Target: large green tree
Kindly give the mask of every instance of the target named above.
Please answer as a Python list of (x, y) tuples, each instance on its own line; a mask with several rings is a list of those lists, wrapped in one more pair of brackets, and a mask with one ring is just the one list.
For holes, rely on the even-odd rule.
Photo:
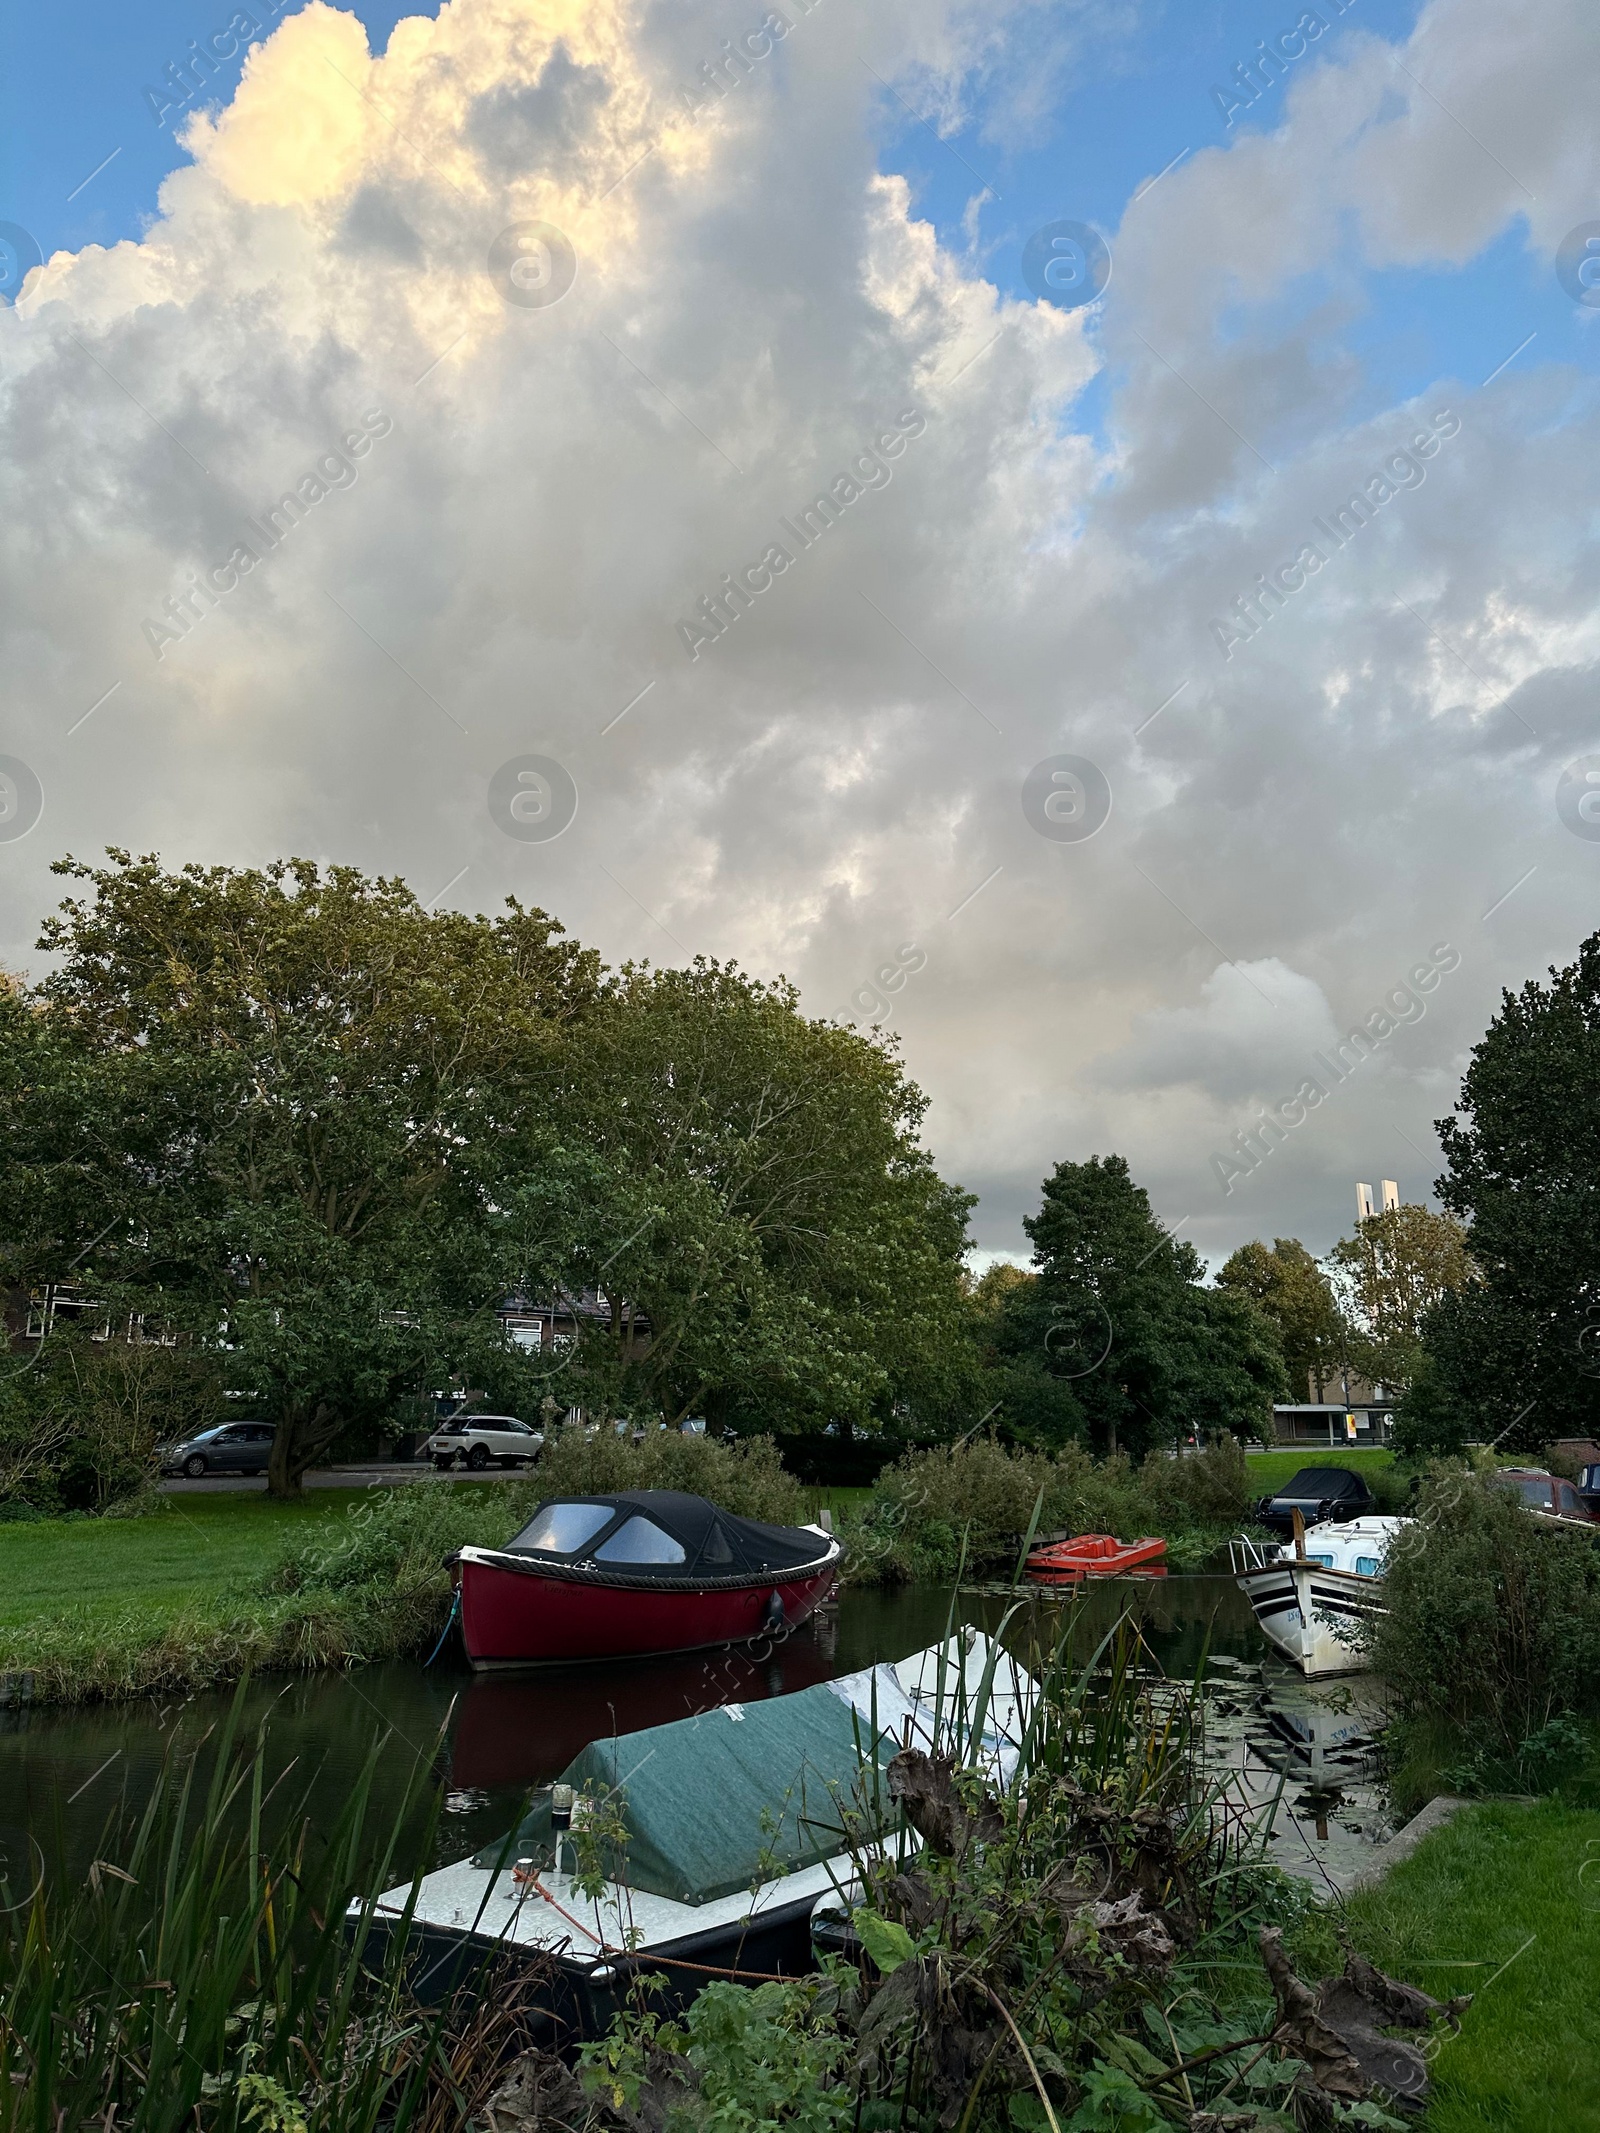
[[(500, 1337), (494, 1311), (509, 1271), (490, 1220), (509, 1176), (538, 1149), (542, 1092), (558, 1062), (565, 1026), (594, 1005), (601, 980), (596, 958), (565, 941), (553, 920), (513, 905), (496, 921), (424, 911), (404, 884), (297, 861), (258, 870), (188, 867), (176, 874), (116, 851), (107, 867), (59, 866), (93, 893), (68, 899), (41, 936), (57, 965), (6, 1023), (5, 1100), (0, 1109), (0, 1224), (13, 1280), (71, 1279), (121, 1312), (141, 1312), (220, 1352), (231, 1386), (276, 1425), (269, 1486), (286, 1495), (351, 1422), (385, 1414), (396, 1400)], [(547, 1271), (558, 1265), (560, 1238), (548, 1239)]]
[(1013, 1290), (1005, 1305), (1006, 1417), (1017, 1432), (1045, 1442), (1075, 1434), (1100, 1450), (1142, 1451), (1172, 1443), (1191, 1431), (1254, 1434), (1269, 1425), (1271, 1401), (1285, 1389), (1283, 1358), (1272, 1324), (1250, 1296), (1202, 1286), (1203, 1264), (1193, 1247), (1166, 1232), (1121, 1156), (1060, 1163), (1044, 1183), (1040, 1211), (1025, 1222), (1039, 1274), (1036, 1283)]
[(1314, 1256), (1299, 1240), (1278, 1238), (1270, 1249), (1258, 1240), (1237, 1248), (1217, 1273), (1218, 1288), (1249, 1298), (1263, 1311), (1277, 1332), (1294, 1398), (1322, 1399), (1326, 1387), (1337, 1380), (1348, 1345), (1347, 1334), (1329, 1278)]
[[(44, 929), (56, 966), (37, 989), (0, 992), (0, 1274), (20, 1289), (69, 1280), (119, 1314), (141, 1313), (219, 1357), (230, 1389), (275, 1423), (270, 1486), (286, 1494), (349, 1426), (391, 1415), (400, 1396), (457, 1379), (511, 1389), (526, 1408), (546, 1398), (673, 1420), (697, 1410), (737, 1427), (892, 1423), (929, 1435), (967, 1423), (979, 1369), (960, 1290), (968, 1196), (939, 1179), (917, 1137), (925, 1102), (881, 1043), (801, 1016), (793, 990), (714, 965), (608, 975), (545, 914), (511, 905), (496, 919), (424, 911), (404, 884), (294, 861), (260, 870), (181, 869), (115, 852), (104, 869), (62, 864), (81, 892)], [(508, 1290), (600, 1292), (607, 1308), (568, 1357), (524, 1359), (509, 1350), (495, 1307)]]
[[(686, 970), (624, 969), (572, 1048), (562, 1117), (605, 1167), (610, 1193), (574, 1266), (613, 1302), (610, 1320), (593, 1328), (574, 1363), (612, 1381), (619, 1402), (672, 1421), (696, 1411), (737, 1429), (821, 1427), (830, 1421), (936, 1435), (971, 1420), (979, 1368), (961, 1293), (969, 1195), (940, 1180), (918, 1138), (926, 1103), (884, 1043), (800, 1014), (794, 988), (700, 959)], [(651, 1345), (637, 1360), (623, 1299), (650, 1319)], [(520, 1200), (537, 1230), (546, 1183), (534, 1178)]]
[(1600, 1431), (1600, 933), (1585, 939), (1575, 963), (1503, 995), (1501, 1009), (1472, 1054), (1455, 1114), (1438, 1125), (1448, 1168), (1435, 1186), (1444, 1207), (1466, 1222), (1466, 1244), (1482, 1280), (1444, 1297), (1429, 1318), (1425, 1339), (1435, 1366), (1434, 1401), (1448, 1404), (1473, 1435), (1529, 1451), (1556, 1437)]

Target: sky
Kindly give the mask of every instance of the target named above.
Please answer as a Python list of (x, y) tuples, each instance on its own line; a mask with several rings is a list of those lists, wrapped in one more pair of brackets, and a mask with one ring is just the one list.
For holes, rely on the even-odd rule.
[(1121, 1152), (1162, 1216), (1214, 1262), (1246, 1238), (1296, 1235), (1321, 1252), (1353, 1224), (1357, 1178), (1428, 1199), (1465, 1061), (1506, 989), (1571, 960), (1600, 908), (1596, 347), (1600, 321), (1600, 47), (1583, 1), (1164, 5), (943, 0), (453, 0), (437, 10), (65, 0), (8, 16), (1, 45), (0, 400), (6, 432), (0, 743), (0, 962), (35, 972), (54, 859), (117, 847), (240, 867), (293, 853), (405, 877), (430, 905), (541, 904), (612, 962), (716, 957), (797, 984), (805, 1010), (883, 1029), (930, 1100), (925, 1131), (942, 1171), (979, 1195), (972, 1232), (983, 1253), (1025, 1253), (1022, 1222), (1055, 1162)]

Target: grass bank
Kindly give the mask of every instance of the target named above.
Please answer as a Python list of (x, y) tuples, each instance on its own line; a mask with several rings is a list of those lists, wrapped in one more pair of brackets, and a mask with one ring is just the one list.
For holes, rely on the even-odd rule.
[(1471, 1990), (1476, 1996), (1457, 2037), (1446, 2039), (1434, 2064), (1435, 2095), (1424, 2122), (1428, 2133), (1585, 2133), (1600, 2127), (1600, 1879), (1600, 1811), (1546, 1798), (1532, 1805), (1490, 1801), (1464, 1809), (1377, 1886), (1350, 1897), (1344, 1923), (1352, 1942), (1381, 1968), (1441, 1998)]
[(1350, 1449), (1304, 1446), (1299, 1448), (1246, 1453), (1246, 1465), (1250, 1486), (1258, 1497), (1281, 1487), (1303, 1468), (1329, 1466), (1356, 1471), (1368, 1479), (1369, 1487), (1373, 1486), (1372, 1476), (1392, 1468), (1396, 1455), (1388, 1449)]
[(628, 1487), (674, 1487), (709, 1496), (738, 1514), (796, 1523), (814, 1515), (809, 1492), (783, 1471), (769, 1443), (730, 1446), (666, 1434), (641, 1446), (575, 1431), (558, 1436), (533, 1478), (518, 1482), (427, 1484), (311, 1494), (298, 1505), (279, 1505), (256, 1493), (163, 1500), (143, 1518), (28, 1522), (0, 1528), (0, 1677), (27, 1675), (33, 1703), (69, 1703), (214, 1689), (249, 1673), (306, 1671), (367, 1664), (427, 1650), (446, 1622), (452, 1589), (446, 1558), (463, 1544), (502, 1544), (546, 1494), (590, 1493)]

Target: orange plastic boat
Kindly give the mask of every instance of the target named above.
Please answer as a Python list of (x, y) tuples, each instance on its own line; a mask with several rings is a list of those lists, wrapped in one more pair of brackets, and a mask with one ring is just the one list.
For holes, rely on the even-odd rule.
[(1165, 1576), (1166, 1540), (1148, 1537), (1125, 1543), (1112, 1536), (1089, 1534), (1039, 1545), (1030, 1551), (1027, 1566), (1029, 1578), (1048, 1583), (1072, 1583), (1086, 1578), (1129, 1575)]

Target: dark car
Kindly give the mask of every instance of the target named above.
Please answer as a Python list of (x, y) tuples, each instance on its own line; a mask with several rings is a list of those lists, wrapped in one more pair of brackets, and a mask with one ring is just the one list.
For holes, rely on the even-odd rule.
[(1310, 1467), (1299, 1470), (1278, 1492), (1259, 1500), (1256, 1522), (1287, 1536), (1293, 1533), (1293, 1512), (1299, 1509), (1306, 1527), (1328, 1521), (1352, 1520), (1373, 1513), (1376, 1504), (1364, 1478), (1355, 1471), (1340, 1467)]
[(1600, 1499), (1587, 1494), (1582, 1488), (1545, 1470), (1529, 1468), (1504, 1468), (1496, 1477), (1493, 1485), (1504, 1493), (1518, 1496), (1526, 1508), (1550, 1516), (1576, 1521), (1600, 1522)]
[(181, 1442), (159, 1448), (161, 1473), (198, 1478), (208, 1474), (261, 1474), (266, 1471), (274, 1435), (272, 1425), (244, 1422), (213, 1427)]

